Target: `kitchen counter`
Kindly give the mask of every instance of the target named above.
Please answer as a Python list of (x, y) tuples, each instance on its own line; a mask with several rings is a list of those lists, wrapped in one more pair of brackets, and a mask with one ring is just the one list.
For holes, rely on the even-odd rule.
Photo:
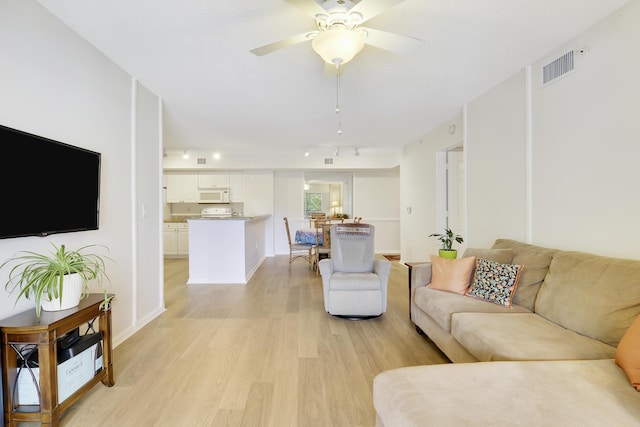
[(165, 223), (185, 223), (187, 222), (187, 218), (186, 217), (184, 218), (174, 218), (162, 221)]
[(189, 224), (189, 276), (187, 284), (246, 284), (265, 258), (265, 245), (267, 221), (271, 215), (267, 214), (248, 217), (191, 217), (186, 219)]
[(265, 214), (267, 215), (249, 216), (251, 217), (243, 216), (218, 217), (191, 217), (187, 219), (194, 221), (199, 220), (203, 220), (207, 221), (212, 220), (216, 221), (217, 220), (231, 221), (236, 220), (251, 221), (264, 219), (269, 217), (271, 215)]

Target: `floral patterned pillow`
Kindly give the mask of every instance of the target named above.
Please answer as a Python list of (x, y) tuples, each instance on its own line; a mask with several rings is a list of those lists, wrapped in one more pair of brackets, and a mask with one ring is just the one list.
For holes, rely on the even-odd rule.
[(485, 259), (478, 258), (476, 262), (476, 268), (473, 281), (469, 289), (465, 292), (465, 296), (481, 299), (499, 305), (510, 307), (512, 306), (512, 301), (523, 266), (515, 264), (505, 264)]

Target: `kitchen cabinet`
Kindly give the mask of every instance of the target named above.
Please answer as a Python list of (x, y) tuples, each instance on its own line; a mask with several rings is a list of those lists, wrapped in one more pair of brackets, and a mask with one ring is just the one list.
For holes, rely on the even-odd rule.
[(166, 195), (167, 203), (198, 203), (200, 198), (198, 188), (198, 175), (195, 173), (168, 173), (166, 176), (166, 184), (167, 190)]
[(243, 194), (243, 172), (230, 172), (229, 175), (230, 200), (230, 202), (243, 202), (244, 199)]
[(188, 223), (163, 223), (163, 241), (164, 255), (167, 256), (181, 257), (188, 256), (189, 250), (189, 236)]
[(212, 189), (229, 188), (230, 184), (229, 173), (225, 172), (202, 172), (198, 174), (198, 189)]

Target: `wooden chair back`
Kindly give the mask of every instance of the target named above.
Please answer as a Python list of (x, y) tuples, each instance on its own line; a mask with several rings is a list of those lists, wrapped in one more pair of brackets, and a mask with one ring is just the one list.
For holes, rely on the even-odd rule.
[(325, 249), (330, 249), (331, 247), (331, 232), (330, 234), (331, 227), (331, 223), (326, 223), (322, 225), (322, 243), (321, 247)]
[(309, 218), (310, 222), (310, 228), (317, 228), (319, 222), (322, 222), (327, 220), (326, 215), (326, 213), (320, 212), (315, 212), (317, 213), (312, 213)]
[(285, 224), (286, 234), (287, 232), (288, 243), (291, 248), (292, 243), (291, 238), (289, 226), (288, 219), (287, 217), (284, 217), (283, 220)]

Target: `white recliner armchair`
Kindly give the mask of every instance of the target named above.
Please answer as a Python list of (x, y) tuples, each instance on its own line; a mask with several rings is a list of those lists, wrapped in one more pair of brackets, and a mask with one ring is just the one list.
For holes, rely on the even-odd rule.
[(379, 316), (386, 312), (387, 300), (387, 289), (390, 270), (390, 262), (385, 259), (375, 259), (374, 249), (375, 227), (369, 224), (339, 224), (331, 226), (331, 257), (318, 262), (323, 284), (325, 310), (332, 315), (350, 318), (367, 318)]

